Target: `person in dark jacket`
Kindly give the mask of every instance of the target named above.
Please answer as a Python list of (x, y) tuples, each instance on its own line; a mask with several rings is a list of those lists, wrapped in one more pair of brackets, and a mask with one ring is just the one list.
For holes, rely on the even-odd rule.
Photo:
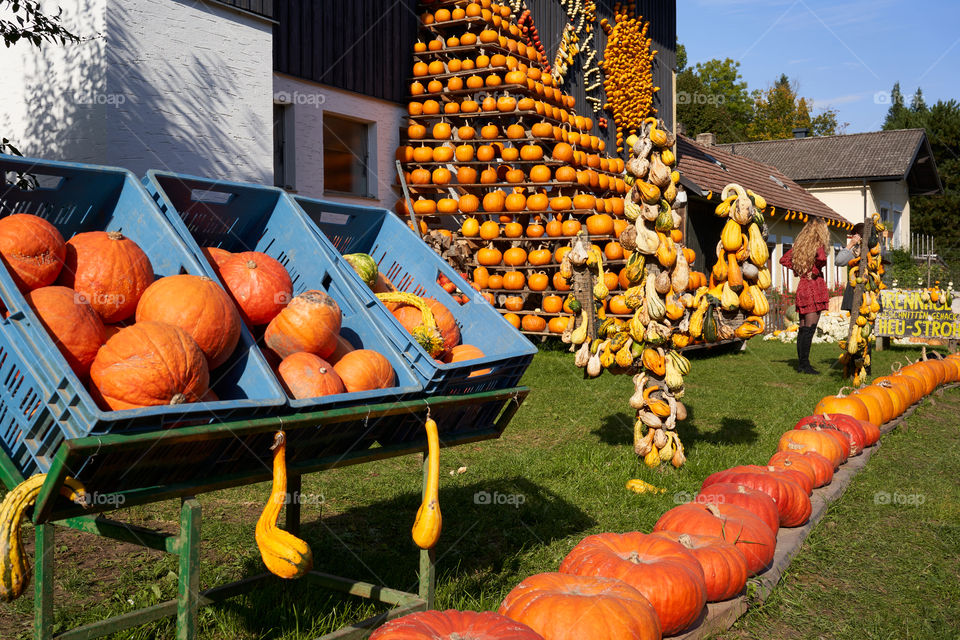
[(797, 312), (800, 317), (800, 325), (797, 338), (798, 372), (812, 374), (820, 373), (810, 365), (809, 356), (812, 342), (821, 313), (829, 308), (829, 292), (823, 274), (823, 270), (827, 262), (826, 250), (829, 240), (829, 235), (825, 219), (812, 217), (799, 233), (793, 246), (780, 260), (780, 264), (791, 269), (799, 279), (795, 301)]

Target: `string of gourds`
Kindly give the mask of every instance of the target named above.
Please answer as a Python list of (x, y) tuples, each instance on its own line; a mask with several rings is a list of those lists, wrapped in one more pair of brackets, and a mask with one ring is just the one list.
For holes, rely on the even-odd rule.
[[(721, 309), (715, 325), (705, 326), (703, 336), (706, 342), (735, 338), (748, 339), (764, 331), (765, 325), (763, 318), (769, 312), (769, 304), (764, 291), (771, 286), (771, 276), (767, 263), (769, 257), (763, 213), (767, 203), (763, 197), (732, 182), (721, 191), (721, 201), (715, 209), (716, 216), (727, 219), (717, 246), (717, 259), (711, 271), (704, 305)], [(742, 311), (746, 319), (736, 327), (726, 321), (727, 317)]]
[(844, 369), (844, 377), (852, 378), (854, 387), (859, 387), (864, 381), (871, 362), (871, 352), (875, 339), (873, 332), (874, 323), (880, 308), (880, 291), (886, 287), (882, 280), (884, 269), (882, 262), (879, 236), (886, 229), (877, 213), (869, 221), (873, 228), (868, 240), (867, 261), (863, 261), (861, 256), (857, 256), (848, 263), (847, 272), (847, 282), (850, 287), (862, 286), (862, 296), (856, 319), (851, 324), (847, 339), (838, 342), (841, 352), (839, 359)]
[(595, 339), (587, 340), (586, 310), (581, 310), (581, 321), (564, 339), (578, 346), (574, 363), (590, 377), (598, 376), (605, 369), (615, 373), (632, 373), (636, 390), (629, 403), (638, 411), (634, 430), (636, 451), (651, 468), (667, 462), (679, 468), (685, 461), (683, 446), (675, 430), (677, 421), (685, 419), (687, 410), (679, 400), (684, 394), (683, 377), (689, 372), (690, 362), (677, 350), (687, 345), (694, 297), (688, 291), (690, 282), (689, 253), (682, 245), (681, 217), (677, 211), (686, 201), (685, 193), (678, 189), (679, 173), (670, 169), (677, 163), (672, 149), (676, 138), (652, 117), (642, 123), (639, 136), (629, 138), (632, 156), (627, 163), (628, 181), (632, 186), (625, 199), (625, 216), (632, 224), (621, 233), (621, 243), (629, 254), (625, 275), (631, 286), (624, 294), (626, 305), (635, 312), (628, 321), (606, 316), (602, 304), (609, 292), (603, 282), (602, 254), (596, 249), (585, 250), (583, 244), (576, 244), (566, 257), (572, 265), (595, 266), (599, 277), (593, 291), (598, 322)]
[(616, 139), (618, 152), (623, 152), (624, 139), (639, 132), (645, 117), (657, 111), (652, 106), (654, 94), (660, 88), (653, 85), (652, 62), (657, 51), (651, 49), (652, 40), (646, 36), (650, 23), (634, 16), (632, 6), (625, 8), (618, 3), (614, 9), (615, 14), (613, 26), (607, 19), (601, 20), (601, 26), (608, 36), (603, 59), (598, 63), (605, 76), (603, 84), (606, 97), (604, 109), (611, 112), (617, 130)]

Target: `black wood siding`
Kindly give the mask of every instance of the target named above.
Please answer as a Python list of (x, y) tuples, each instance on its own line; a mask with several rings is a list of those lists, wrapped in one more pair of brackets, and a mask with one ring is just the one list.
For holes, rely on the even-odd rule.
[[(380, 0), (274, 0), (278, 23), (274, 30), (274, 67), (276, 71), (355, 92), (401, 103), (407, 102), (408, 86), (413, 61), (412, 50), (418, 31), (417, 0), (402, 0), (394, 4)], [(673, 128), (672, 72), (675, 66), (676, 8), (674, 0), (637, 0), (637, 12), (652, 24), (648, 33), (659, 52), (654, 61), (654, 83), (661, 88), (655, 97), (654, 106), (667, 124)], [(527, 0), (547, 54), (553, 56), (568, 18), (558, 0)], [(584, 90), (581, 56), (568, 76), (565, 89), (575, 97), (577, 113), (595, 118)], [(599, 20), (605, 17), (612, 20), (614, 0), (599, 0), (593, 42), (601, 56), (607, 37), (599, 25)], [(608, 148), (612, 153), (615, 128), (608, 129)], [(256, 4), (257, 0), (232, 0), (236, 3)], [(602, 98), (602, 90), (591, 94)], [(598, 79), (594, 73), (591, 83)]]
[(382, 0), (276, 0), (278, 23), (274, 30), (274, 69), (279, 72), (362, 94), (405, 104), (412, 67), (412, 55), (418, 27), (417, 0), (388, 1)]
[(221, 4), (227, 5), (272, 19), (276, 19), (276, 13), (275, 0), (214, 0)]

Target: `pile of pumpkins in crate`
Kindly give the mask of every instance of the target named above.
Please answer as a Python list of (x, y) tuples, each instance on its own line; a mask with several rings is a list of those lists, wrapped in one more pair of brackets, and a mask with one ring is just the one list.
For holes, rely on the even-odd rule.
[(960, 355), (917, 361), (850, 394), (823, 397), (813, 411), (780, 437), (777, 450), (765, 465), (744, 465), (709, 474), (695, 499), (667, 510), (649, 532), (603, 533), (584, 538), (564, 557), (557, 571), (529, 576), (507, 594), (497, 612), (433, 611), (412, 614), (384, 624), (370, 640), (452, 640), (459, 637), (522, 640), (653, 640), (684, 633), (705, 616), (704, 605), (744, 596), (748, 578), (766, 572), (773, 562), (780, 529), (803, 526), (811, 517), (813, 491), (832, 483), (836, 470), (879, 440), (883, 426), (942, 384), (960, 380)]
[[(355, 347), (340, 335), (342, 315), (336, 300), (318, 288), (293, 295), (291, 278), (281, 263), (264, 253), (252, 251), (233, 253), (212, 246), (202, 249), (221, 282), (204, 276), (184, 274), (156, 278), (147, 254), (134, 241), (117, 231), (91, 231), (78, 233), (66, 241), (55, 226), (39, 216), (20, 213), (0, 218), (0, 258), (20, 292), (75, 374), (103, 409), (117, 410), (218, 400), (211, 381), (216, 370), (226, 365), (238, 347), (243, 323), (260, 338), (265, 355), (292, 398), (300, 399), (394, 387), (396, 375), (388, 359), (376, 351)], [(434, 357), (459, 360), (482, 357), (478, 349), (462, 344), (453, 316), (441, 303), (394, 291), (390, 281), (377, 275), (374, 261), (361, 253), (353, 262), (365, 264), (367, 275), (384, 290), (380, 297), (402, 324), (429, 346)]]

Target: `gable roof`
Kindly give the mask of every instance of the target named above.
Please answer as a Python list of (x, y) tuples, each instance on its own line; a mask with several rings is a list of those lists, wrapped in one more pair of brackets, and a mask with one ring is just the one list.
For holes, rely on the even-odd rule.
[(730, 153), (719, 146), (703, 147), (691, 139), (681, 135), (677, 139), (678, 169), (681, 174), (681, 182), (696, 195), (705, 196), (711, 192), (716, 196), (730, 183), (737, 183), (764, 197), (768, 203), (780, 210), (795, 211), (840, 222), (847, 223), (846, 219), (774, 167), (743, 156)]
[(848, 180), (910, 180), (912, 194), (938, 192), (942, 189), (929, 144), (924, 129), (903, 129), (853, 134), (732, 143), (715, 145), (725, 151), (775, 166), (797, 182), (826, 182)]

